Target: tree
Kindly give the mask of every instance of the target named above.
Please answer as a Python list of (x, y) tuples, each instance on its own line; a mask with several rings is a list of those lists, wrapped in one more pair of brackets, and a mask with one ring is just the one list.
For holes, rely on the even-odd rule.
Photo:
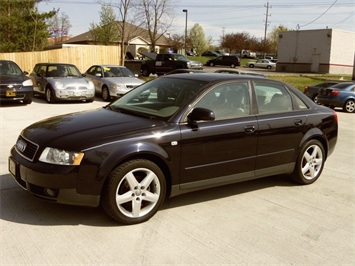
[(228, 52), (241, 52), (242, 50), (246, 50), (250, 49), (251, 43), (250, 44), (251, 37), (249, 33), (243, 32), (241, 33), (234, 33), (226, 34), (223, 39), (221, 43), (221, 46), (227, 49)]
[(120, 35), (116, 21), (116, 17), (115, 15), (112, 7), (105, 4), (101, 6), (100, 17), (100, 22), (99, 24), (93, 23), (91, 23), (90, 28), (90, 34), (95, 44), (108, 45), (112, 44), (119, 41)]
[(190, 30), (189, 33), (189, 42), (191, 46), (191, 49), (195, 49), (198, 55), (200, 55), (206, 50), (208, 46), (203, 29), (197, 22)]
[(63, 42), (65, 37), (67, 37), (69, 33), (69, 28), (70, 30), (71, 26), (68, 15), (64, 13), (62, 13), (60, 18), (57, 13), (55, 16), (49, 19), (48, 20), (49, 29), (51, 37), (54, 38), (54, 43)]
[(277, 55), (278, 51), (278, 45), (279, 35), (281, 31), (286, 31), (290, 30), (286, 27), (282, 25), (280, 25), (277, 27), (275, 26), (272, 31), (268, 34), (268, 39), (270, 47), (271, 52), (275, 55)]
[(0, 7), (0, 41), (1, 39), (0, 48), (0, 52), (20, 52), (41, 50), (46, 46), (49, 35), (48, 28), (46, 20), (54, 16), (58, 11), (54, 10), (40, 14), (36, 5), (43, 0), (2, 0)]
[(173, 14), (170, 2), (172, 0), (141, 0), (138, 7), (140, 11), (143, 15), (150, 39), (151, 45), (151, 52), (155, 52), (156, 42), (166, 33), (167, 33), (173, 21)]
[[(143, 19), (137, 8), (138, 4), (137, 0), (119, 0), (117, 5), (118, 11), (118, 19), (121, 21), (118, 23), (121, 39), (120, 43), (121, 51), (121, 59), (122, 65), (124, 65), (125, 57), (127, 48), (131, 39), (135, 36), (137, 31), (142, 24)], [(128, 25), (130, 27), (128, 30)], [(133, 22), (134, 19), (134, 24)]]

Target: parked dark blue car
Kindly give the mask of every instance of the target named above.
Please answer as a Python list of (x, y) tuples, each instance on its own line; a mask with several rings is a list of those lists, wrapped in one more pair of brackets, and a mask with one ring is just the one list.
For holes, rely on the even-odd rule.
[(317, 99), (318, 103), (332, 108), (339, 107), (343, 108), (343, 110), (349, 113), (355, 113), (355, 82), (344, 82), (332, 86), (327, 88), (323, 88), (319, 89), (319, 93)]

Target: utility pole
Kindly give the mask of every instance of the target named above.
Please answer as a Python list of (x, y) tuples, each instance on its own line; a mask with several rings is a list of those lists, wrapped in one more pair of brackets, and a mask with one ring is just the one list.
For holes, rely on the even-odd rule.
[(272, 8), (271, 4), (270, 6), (268, 1), (267, 4), (263, 6), (266, 7), (266, 15), (265, 22), (264, 39), (264, 58), (266, 54), (266, 46), (267, 30), (268, 26), (270, 22), (268, 19), (271, 15), (270, 13), (269, 15), (269, 8)]

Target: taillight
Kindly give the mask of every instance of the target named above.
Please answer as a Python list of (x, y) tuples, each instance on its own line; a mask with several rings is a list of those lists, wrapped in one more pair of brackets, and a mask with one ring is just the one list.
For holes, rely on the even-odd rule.
[(309, 87), (305, 87), (304, 89), (304, 93), (305, 92), (309, 90)]
[(338, 124), (338, 118), (337, 114), (333, 109), (333, 114), (336, 121)]
[(331, 93), (331, 95), (336, 96), (341, 92), (338, 90), (333, 90)]

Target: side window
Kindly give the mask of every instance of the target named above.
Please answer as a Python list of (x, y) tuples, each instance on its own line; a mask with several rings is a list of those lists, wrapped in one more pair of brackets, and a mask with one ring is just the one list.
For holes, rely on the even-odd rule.
[(267, 113), (282, 112), (289, 111), (293, 110), (292, 105), (291, 96), (287, 91), (285, 87), (279, 85), (259, 82), (258, 81), (255, 85), (258, 104), (259, 113)]
[(92, 67), (88, 70), (88, 74), (93, 75), (95, 75), (95, 68), (97, 67), (94, 66)]
[(218, 86), (213, 89), (200, 99), (200, 101), (194, 107), (201, 107), (206, 108), (212, 110), (215, 114), (215, 120), (230, 119), (248, 115), (250, 114), (250, 106), (249, 87), (247, 82), (236, 82), (232, 83), (228, 83)]
[(38, 74), (43, 75), (41, 76), (46, 77), (46, 70), (47, 66), (43, 65), (42, 65), (37, 69), (38, 73)]
[(308, 106), (304, 103), (300, 97), (291, 91), (291, 93), (296, 100), (296, 108), (297, 108), (301, 110), (309, 109), (308, 108)]

